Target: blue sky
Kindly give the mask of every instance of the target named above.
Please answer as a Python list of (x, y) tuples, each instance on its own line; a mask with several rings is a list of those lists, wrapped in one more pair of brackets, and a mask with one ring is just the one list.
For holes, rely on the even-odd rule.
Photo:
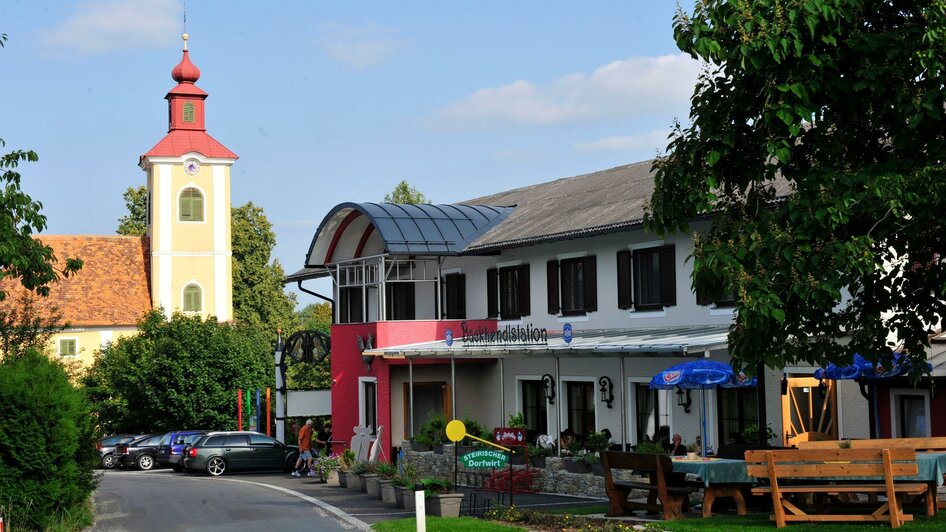
[[(699, 65), (678, 52), (671, 37), (674, 2), (629, 1), (325, 2), (298, 1), (268, 2), (191, 0), (186, 6), (191, 59), (202, 71), (197, 85), (209, 93), (206, 115), (208, 132), (241, 157), (232, 170), (233, 206), (251, 201), (263, 207), (278, 236), (275, 255), (288, 273), (300, 268), (314, 232), (329, 209), (343, 201), (378, 201), (404, 178), (437, 203), (447, 203), (647, 159), (663, 148), (674, 118), (685, 120)], [(10, 148), (29, 148), (39, 153), (40, 161), (22, 168), (25, 190), (43, 203), (50, 234), (112, 234), (125, 210), (122, 191), (145, 183), (137, 159), (167, 133), (166, 92), (175, 85), (169, 74), (181, 57), (184, 4), (177, 0), (3, 0), (0, 4), (0, 31), (10, 37), (0, 56), (2, 116), (0, 134)], [(315, 290), (328, 291), (328, 285), (313, 283)], [(302, 294), (301, 303), (317, 301)]]

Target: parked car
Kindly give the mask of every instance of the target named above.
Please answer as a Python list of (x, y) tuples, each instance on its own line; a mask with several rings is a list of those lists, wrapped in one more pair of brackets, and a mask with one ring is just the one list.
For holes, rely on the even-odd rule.
[(115, 453), (115, 447), (120, 443), (126, 443), (139, 436), (135, 434), (117, 434), (100, 438), (96, 445), (97, 450), (100, 456), (100, 463), (102, 468), (110, 469), (116, 466), (117, 462), (117, 456)]
[(126, 443), (119, 443), (116, 447), (115, 454), (118, 460), (118, 465), (124, 468), (130, 468), (134, 467), (140, 470), (148, 470), (153, 469), (156, 464), (156, 460), (157, 448), (163, 435), (158, 435), (145, 435)]
[(180, 472), (184, 470), (182, 455), (185, 446), (190, 442), (192, 442), (209, 431), (203, 430), (183, 430), (166, 433), (160, 440), (155, 457), (158, 464), (164, 466), (169, 466), (175, 471)]
[(298, 447), (286, 445), (273, 438), (257, 432), (245, 431), (227, 431), (225, 432), (211, 432), (201, 437), (190, 445), (184, 458), (184, 467), (189, 471), (204, 471), (211, 476), (218, 476), (227, 471), (246, 470), (264, 470), (268, 469), (290, 471), (298, 458)]

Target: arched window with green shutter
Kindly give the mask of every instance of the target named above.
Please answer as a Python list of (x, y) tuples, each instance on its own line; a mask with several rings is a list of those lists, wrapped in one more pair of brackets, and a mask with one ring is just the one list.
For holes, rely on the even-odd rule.
[(179, 204), (179, 220), (189, 222), (200, 222), (204, 221), (203, 195), (197, 188), (187, 188), (181, 192)]
[(183, 310), (186, 312), (198, 312), (202, 311), (202, 290), (197, 284), (188, 284), (183, 291)]

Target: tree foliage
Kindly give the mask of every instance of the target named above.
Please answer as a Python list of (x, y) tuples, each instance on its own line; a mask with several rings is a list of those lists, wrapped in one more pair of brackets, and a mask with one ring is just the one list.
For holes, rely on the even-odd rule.
[[(0, 281), (7, 278), (16, 279), (27, 289), (43, 296), (49, 295), (49, 284), (56, 282), (61, 276), (67, 276), (79, 270), (83, 264), (81, 260), (72, 258), (66, 259), (63, 268), (57, 269), (55, 265), (57, 261), (52, 248), (43, 244), (34, 235), (46, 229), (46, 217), (41, 214), (42, 204), (21, 190), (21, 175), (17, 170), (21, 162), (38, 162), (38, 156), (33, 150), (15, 150), (5, 154), (0, 154), (0, 243)], [(0, 287), (0, 302), (7, 296), (6, 291)], [(1, 47), (7, 39), (4, 33), (0, 38)], [(0, 147), (5, 147), (5, 141), (0, 137)]]
[[(327, 389), (331, 388), (330, 355), (318, 364), (294, 363), (288, 364), (286, 374), (287, 386), (292, 389)], [(299, 330), (317, 330), (329, 334), (332, 322), (332, 306), (328, 303), (309, 304), (297, 313), (299, 325)]]
[(37, 307), (36, 296), (32, 292), (22, 291), (15, 302), (11, 301), (0, 307), (0, 361), (6, 357), (18, 357), (30, 350), (44, 351), (53, 337), (68, 326), (62, 323), (62, 313), (58, 307), (54, 306), (48, 309), (41, 309)]
[(169, 321), (159, 309), (148, 313), (138, 325), (140, 335), (121, 338), (98, 353), (93, 364), (81, 378), (95, 406), (95, 413), (104, 430), (111, 432), (160, 432), (187, 427), (221, 430), (236, 428), (236, 396), (238, 388), (249, 389), (273, 386), (272, 348), (267, 337), (251, 327), (220, 323), (215, 320), (175, 313)]
[(148, 217), (148, 196), (146, 187), (144, 185), (137, 187), (130, 187), (122, 194), (128, 211), (126, 215), (119, 219), (119, 225), (116, 231), (119, 234), (133, 236), (143, 236), (147, 233)]
[(776, 368), (796, 361), (848, 363), (855, 351), (877, 360), (898, 345), (920, 361), (929, 336), (946, 312), (943, 296), (946, 278), (942, 257), (946, 255), (946, 193), (944, 189), (946, 76), (946, 1), (826, 0), (787, 2), (781, 0), (699, 1), (693, 14), (678, 13), (673, 29), (678, 48), (707, 64), (693, 95), (689, 125), (677, 125), (666, 156), (655, 162), (656, 182), (646, 224), (657, 232), (688, 230), (687, 221), (703, 215), (711, 219), (708, 230), (697, 236), (693, 255), (695, 285), (708, 294), (736, 293), (737, 318), (730, 331), (730, 348), (735, 364), (752, 367), (758, 360)]
[(385, 195), (383, 201), (388, 203), (409, 204), (425, 204), (430, 202), (425, 195), (409, 184), (406, 180), (401, 180), (395, 187), (391, 193)]
[(278, 260), (271, 261), (270, 257), (276, 242), (276, 236), (262, 209), (251, 202), (232, 210), (233, 290), (234, 316), (240, 321), (264, 330), (274, 339), (278, 328), (289, 332), (297, 327), (297, 320), (294, 312), (295, 296), (284, 291), (282, 281), (285, 275)]
[(0, 364), (0, 436), (0, 514), (9, 524), (25, 530), (46, 530), (57, 523), (64, 514), (85, 505), (96, 484), (93, 468), (99, 462), (95, 446), (96, 437), (90, 405), (84, 393), (73, 385), (64, 369), (45, 355), (35, 350), (29, 350)]

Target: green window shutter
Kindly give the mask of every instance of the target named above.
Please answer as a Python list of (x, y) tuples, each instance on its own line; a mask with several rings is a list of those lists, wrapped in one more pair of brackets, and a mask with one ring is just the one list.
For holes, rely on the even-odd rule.
[(61, 339), (59, 342), (59, 346), (60, 356), (74, 356), (77, 354), (76, 343), (76, 339)]
[(179, 207), (180, 211), (179, 216), (179, 221), (194, 221), (199, 222), (204, 220), (203, 197), (200, 191), (194, 188), (190, 188), (183, 190), (180, 196)]
[(192, 102), (184, 102), (183, 107), (183, 111), (182, 116), (184, 123), (194, 123), (194, 115), (195, 107)]
[(202, 310), (201, 291), (200, 287), (192, 284), (184, 287), (183, 300), (183, 310), (190, 312), (198, 312)]

